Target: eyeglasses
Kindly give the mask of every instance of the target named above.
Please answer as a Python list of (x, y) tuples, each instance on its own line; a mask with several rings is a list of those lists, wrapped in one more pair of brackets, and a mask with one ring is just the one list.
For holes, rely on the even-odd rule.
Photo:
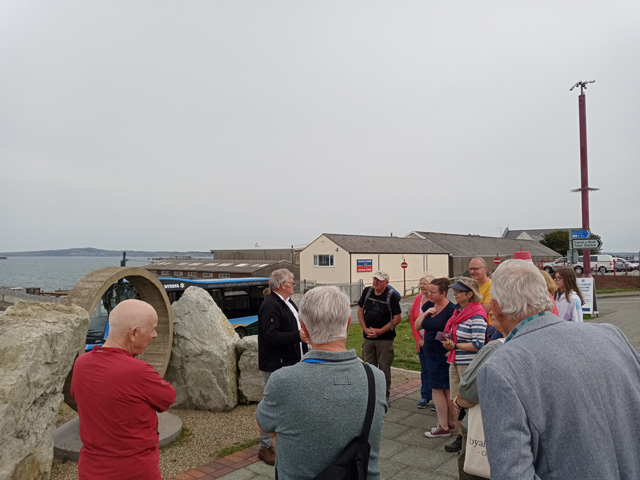
[(297, 284), (294, 282), (285, 281), (282, 283), (286, 284), (288, 283), (294, 286)]
[(484, 268), (488, 268), (485, 266), (481, 267), (470, 267), (469, 269), (470, 273), (472, 271), (476, 271)]

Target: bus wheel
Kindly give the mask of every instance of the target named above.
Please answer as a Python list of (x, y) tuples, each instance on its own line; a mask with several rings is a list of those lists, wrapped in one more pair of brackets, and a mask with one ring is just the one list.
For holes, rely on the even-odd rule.
[(247, 330), (243, 327), (237, 327), (235, 330), (239, 337), (242, 338), (246, 336), (247, 336)]

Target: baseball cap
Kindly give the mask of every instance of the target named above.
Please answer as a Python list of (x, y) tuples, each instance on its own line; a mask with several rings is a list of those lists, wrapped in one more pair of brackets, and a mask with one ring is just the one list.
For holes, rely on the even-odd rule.
[(379, 270), (374, 273), (373, 277), (376, 278), (381, 281), (389, 281), (389, 274), (385, 271)]

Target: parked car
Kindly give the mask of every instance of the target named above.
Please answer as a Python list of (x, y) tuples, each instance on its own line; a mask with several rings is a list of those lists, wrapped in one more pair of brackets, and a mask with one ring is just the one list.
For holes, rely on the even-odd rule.
[(627, 261), (627, 262), (630, 266), (632, 270), (639, 270), (639, 262), (633, 261)]
[(630, 263), (626, 260), (618, 257), (614, 257), (615, 265), (615, 270), (618, 271), (628, 272), (633, 270), (633, 268)]
[(582, 263), (578, 263), (572, 265), (568, 262), (566, 257), (560, 257), (552, 262), (547, 262), (543, 263), (542, 269), (546, 271), (550, 274), (553, 274), (558, 268), (566, 266), (573, 266), (573, 267), (577, 274), (581, 274), (583, 270)]

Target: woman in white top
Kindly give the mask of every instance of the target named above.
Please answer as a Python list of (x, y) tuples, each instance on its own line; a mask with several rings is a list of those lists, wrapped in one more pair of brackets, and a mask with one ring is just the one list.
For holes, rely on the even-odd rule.
[(558, 289), (554, 296), (559, 313), (558, 316), (566, 321), (583, 322), (582, 306), (584, 302), (582, 294), (578, 286), (575, 271), (570, 267), (561, 267), (555, 272), (554, 279)]

